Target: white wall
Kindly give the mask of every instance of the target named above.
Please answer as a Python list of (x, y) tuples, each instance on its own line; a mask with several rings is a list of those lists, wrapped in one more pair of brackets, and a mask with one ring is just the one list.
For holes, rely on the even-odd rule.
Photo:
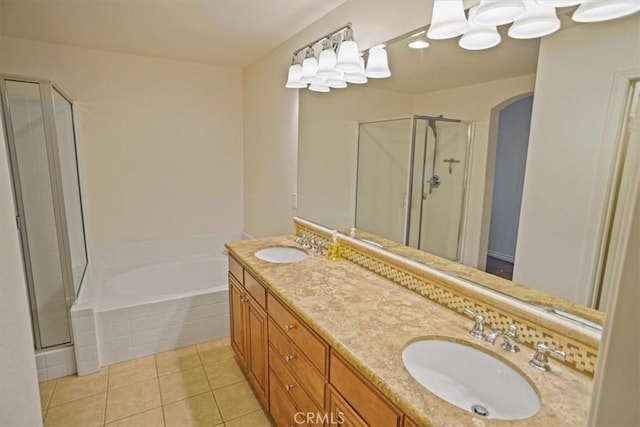
[(245, 232), (255, 236), (290, 233), (292, 229), (291, 217), (297, 212), (291, 206), (291, 196), (296, 190), (298, 123), (298, 90), (284, 88), (292, 51), (322, 35), (343, 25), (347, 22), (352, 22), (356, 39), (362, 49), (392, 38), (429, 23), (432, 0), (399, 1), (385, 0), (372, 2), (349, 0), (259, 60), (245, 68), (243, 100), (244, 118), (244, 148)]
[[(308, 219), (335, 229), (343, 229), (353, 226), (355, 206), (355, 180), (357, 157), (357, 122), (404, 116), (411, 114), (411, 95), (376, 89), (362, 85), (334, 91), (329, 94), (301, 91), (299, 103), (298, 172), (298, 216)], [(402, 136), (407, 152), (409, 141), (409, 127), (405, 126), (406, 131)], [(403, 222), (399, 222), (400, 230)], [(403, 191), (406, 186), (406, 176)]]
[(530, 128), (533, 96), (529, 96), (514, 102), (503, 109), (499, 115), (499, 125), (495, 166), (493, 198), (492, 202), (488, 251), (490, 255), (510, 262), (514, 262), (516, 246), (525, 167)]
[(4, 132), (0, 120), (0, 425), (13, 426), (23, 425), (33, 426), (42, 425), (36, 366), (34, 354), (34, 346), (28, 309), (27, 294), (15, 217), (16, 216), (12, 191)]
[[(612, 113), (610, 102), (617, 94), (611, 94), (616, 73), (640, 66), (640, 51), (638, 47), (640, 15), (620, 20), (579, 26), (542, 39), (539, 59), (524, 187), (514, 275), (514, 280), (582, 304), (588, 304), (588, 295), (583, 284), (592, 282), (592, 276), (597, 260), (596, 252), (598, 235), (601, 225), (615, 152), (616, 137), (606, 134), (607, 127), (615, 117), (609, 117)], [(549, 241), (553, 241), (553, 250), (549, 250)]]
[(476, 267), (485, 261), (479, 257), (483, 227), (488, 220), (483, 217), (484, 206), (490, 121), (492, 109), (506, 100), (522, 94), (533, 92), (535, 76), (531, 75), (502, 80), (465, 87), (427, 93), (419, 95), (414, 98), (414, 112), (433, 116), (444, 115), (445, 117), (466, 120), (475, 122), (474, 138), (472, 142), (465, 223), (464, 228), (462, 262), (466, 265)]
[(76, 102), (75, 108), (87, 232), (90, 245), (165, 238), (242, 230), (242, 73), (241, 69), (138, 56), (58, 45), (5, 37), (2, 41), (4, 58), (1, 72), (54, 79)]

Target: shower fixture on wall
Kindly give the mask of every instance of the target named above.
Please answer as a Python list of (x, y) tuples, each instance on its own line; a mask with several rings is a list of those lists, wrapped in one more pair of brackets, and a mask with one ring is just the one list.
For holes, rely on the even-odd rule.
[[(357, 44), (354, 39), (351, 22), (315, 40), (294, 51), (288, 73), (286, 88), (306, 88), (318, 92), (329, 92), (331, 88), (346, 88), (348, 83), (357, 84), (365, 84), (369, 78), (384, 78), (392, 76), (388, 64), (387, 52), (384, 45), (377, 45), (372, 47), (365, 53), (360, 52)], [(367, 59), (365, 67), (364, 55), (366, 54)]]
[(555, 8), (578, 6), (572, 16), (573, 21), (582, 23), (606, 21), (624, 17), (640, 11), (640, 0), (481, 0), (478, 5), (470, 9), (466, 18), (464, 11), (463, 0), (434, 0), (432, 21), (426, 36), (431, 39), (446, 39), (462, 36), (459, 41), (459, 46), (465, 49), (474, 50), (490, 49), (500, 43), (501, 39), (496, 26), (511, 24), (507, 34), (514, 39), (529, 39), (542, 37), (553, 33), (562, 27)]

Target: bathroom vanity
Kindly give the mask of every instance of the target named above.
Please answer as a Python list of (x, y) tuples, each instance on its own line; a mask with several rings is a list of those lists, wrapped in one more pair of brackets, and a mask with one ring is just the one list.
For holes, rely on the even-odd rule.
[[(417, 271), (408, 263), (344, 236), (342, 240), (343, 258), (335, 261), (309, 251), (306, 258), (295, 263), (269, 262), (254, 256), (257, 251), (270, 247), (301, 247), (294, 243), (296, 236), (275, 237), (228, 243), (232, 346), (255, 392), (278, 426), (303, 425), (404, 426), (449, 425), (582, 425), (586, 423), (592, 384), (592, 372), (582, 355), (597, 352), (590, 337), (560, 326), (555, 331), (543, 314), (532, 320), (518, 311), (518, 307), (507, 307), (502, 299), (494, 299), (476, 290), (465, 291), (429, 270)], [(464, 344), (491, 356), (515, 371), (536, 391), (540, 407), (535, 415), (522, 419), (498, 419), (471, 412), (471, 408), (462, 409), (442, 399), (415, 380), (403, 363), (403, 350), (411, 343), (422, 339), (436, 339)], [(475, 321), (460, 314), (465, 308), (484, 314), (487, 332), (493, 331), (500, 321), (495, 311), (503, 308), (511, 323), (518, 325), (518, 342), (521, 352), (513, 353), (503, 350), (498, 339), (494, 345), (469, 335)], [(569, 352), (565, 362), (549, 357), (550, 371), (535, 370), (529, 363), (535, 351), (531, 340), (539, 340), (539, 330), (544, 330), (541, 341)], [(439, 301), (386, 278), (401, 273), (428, 280)], [(386, 270), (381, 275), (351, 260), (354, 251), (384, 263)], [(457, 294), (468, 307), (451, 308), (452, 294)], [(304, 228), (320, 240), (328, 238), (321, 228)], [(312, 226), (296, 221), (296, 233), (300, 235), (301, 228)]]

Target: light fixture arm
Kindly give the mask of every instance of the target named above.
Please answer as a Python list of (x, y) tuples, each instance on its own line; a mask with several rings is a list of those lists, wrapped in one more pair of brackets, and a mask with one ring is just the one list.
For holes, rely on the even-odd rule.
[(293, 51), (293, 55), (296, 56), (301, 52), (308, 48), (312, 48), (318, 43), (326, 39), (330, 39), (345, 30), (352, 30), (352, 25), (349, 21), (348, 23), (339, 28), (320, 37), (311, 42), (306, 44), (298, 49)]

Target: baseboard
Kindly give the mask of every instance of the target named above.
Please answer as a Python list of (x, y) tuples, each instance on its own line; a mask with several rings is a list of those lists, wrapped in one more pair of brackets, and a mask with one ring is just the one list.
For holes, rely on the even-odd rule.
[(513, 264), (515, 260), (513, 256), (490, 250), (487, 251), (487, 256), (495, 258), (504, 261), (508, 262)]

